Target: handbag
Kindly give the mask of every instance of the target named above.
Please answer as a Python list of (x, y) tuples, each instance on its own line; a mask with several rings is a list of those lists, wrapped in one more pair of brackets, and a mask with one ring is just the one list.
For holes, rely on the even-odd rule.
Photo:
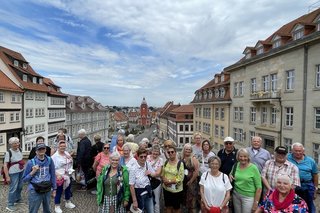
[(36, 192), (41, 194), (46, 193), (51, 191), (52, 185), (51, 181), (41, 181), (43, 182), (35, 183), (31, 182), (31, 183), (33, 187)]
[(161, 183), (162, 182), (158, 179), (154, 177), (148, 176), (148, 177), (150, 181), (150, 183), (152, 190), (156, 189)]
[(59, 179), (56, 179), (56, 182), (57, 186), (62, 186), (64, 182), (64, 178), (63, 177)]

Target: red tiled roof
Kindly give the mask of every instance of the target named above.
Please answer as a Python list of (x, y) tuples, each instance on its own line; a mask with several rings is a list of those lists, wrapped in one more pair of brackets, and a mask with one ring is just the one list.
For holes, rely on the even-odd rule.
[(181, 106), (176, 108), (171, 111), (171, 112), (176, 113), (193, 113), (193, 105), (189, 105), (191, 104), (187, 105), (181, 105)]
[(114, 114), (114, 120), (119, 121), (127, 121), (128, 120), (124, 113), (120, 111), (116, 111)]
[(6, 90), (16, 92), (23, 92), (15, 83), (0, 70), (0, 83), (1, 81), (0, 88), (2, 90)]
[(49, 92), (48, 93), (55, 96), (60, 96), (67, 97), (68, 95), (63, 93), (59, 91), (61, 87), (60, 87), (53, 82), (50, 78), (43, 78), (43, 83), (46, 85), (52, 87), (49, 89), (48, 87)]

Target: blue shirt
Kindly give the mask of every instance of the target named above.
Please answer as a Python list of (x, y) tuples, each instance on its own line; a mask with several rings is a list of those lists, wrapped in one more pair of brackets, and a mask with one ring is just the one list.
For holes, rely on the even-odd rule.
[(257, 166), (260, 173), (261, 173), (264, 166), (266, 162), (267, 161), (271, 159), (271, 155), (270, 155), (269, 151), (266, 150), (262, 148), (258, 149), (255, 153), (254, 150), (252, 147), (248, 147), (247, 150), (249, 153), (251, 162)]
[(296, 165), (299, 169), (299, 173), (301, 184), (302, 186), (303, 182), (310, 181), (312, 181), (313, 177), (313, 175), (318, 173), (318, 169), (316, 164), (314, 160), (310, 157), (305, 155), (303, 159), (299, 162), (296, 161), (293, 157), (292, 153), (291, 152), (288, 156), (288, 160), (292, 163)]
[(32, 170), (33, 164), (32, 159), (28, 161), (25, 171), (23, 175), (23, 181), (25, 182), (29, 182), (28, 186), (28, 190), (34, 189), (31, 183), (39, 183), (43, 181), (51, 181), (52, 185), (52, 188), (55, 189), (57, 188), (56, 183), (55, 167), (52, 159), (49, 160), (49, 157), (45, 156), (45, 158), (42, 162), (37, 156), (34, 159), (35, 165), (39, 165), (39, 169), (32, 177), (30, 174)]

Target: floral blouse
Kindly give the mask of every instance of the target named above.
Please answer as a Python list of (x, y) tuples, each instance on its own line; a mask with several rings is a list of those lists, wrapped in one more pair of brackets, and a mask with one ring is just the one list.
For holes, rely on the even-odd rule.
[(278, 210), (276, 209), (272, 200), (273, 191), (270, 191), (260, 205), (260, 207), (263, 211), (265, 213), (307, 213), (308, 211), (307, 205), (305, 201), (300, 197), (299, 197), (296, 193), (292, 202), (286, 209)]

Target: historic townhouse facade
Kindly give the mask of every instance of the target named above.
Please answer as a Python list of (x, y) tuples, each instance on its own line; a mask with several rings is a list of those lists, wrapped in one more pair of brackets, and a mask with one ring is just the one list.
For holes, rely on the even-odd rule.
[(174, 109), (169, 112), (168, 121), (168, 131), (169, 139), (170, 139), (176, 143), (179, 148), (183, 148), (184, 144), (189, 143), (192, 141), (193, 135), (193, 106), (191, 105), (182, 105)]
[(195, 97), (191, 103), (194, 107), (194, 119), (193, 123), (195, 128), (194, 129), (195, 132), (200, 132), (204, 138), (209, 140), (212, 144), (216, 150), (218, 150), (223, 147), (223, 139), (229, 135), (229, 120), (231, 99), (230, 98), (230, 74), (226, 72), (221, 72), (220, 74), (216, 74), (213, 79), (206, 84), (195, 92)]
[(109, 118), (109, 110), (88, 96), (80, 96), (68, 95), (66, 106), (67, 104), (66, 113), (67, 116), (66, 121), (66, 127), (69, 134), (72, 138), (75, 143), (79, 141), (78, 134), (79, 129), (85, 129), (87, 133), (88, 138), (93, 142), (93, 136), (97, 134), (101, 135), (102, 141), (108, 140)]
[(22, 101), (21, 99), (23, 91), (15, 84), (0, 70), (0, 128), (0, 153), (5, 152), (10, 147), (7, 140), (11, 137), (16, 137), (21, 138), (22, 126)]
[(168, 116), (170, 111), (180, 106), (180, 104), (175, 106), (173, 101), (169, 101), (159, 110), (158, 125), (159, 133), (159, 137), (164, 140), (169, 139), (168, 124)]
[(25, 92), (22, 95), (18, 94), (14, 97), (12, 97), (12, 101), (18, 102), (22, 102), (22, 112), (21, 116), (22, 124), (22, 135), (21, 139), (23, 151), (30, 151), (35, 144), (35, 139), (39, 136), (48, 137), (48, 97), (47, 95), (48, 91), (47, 87), (44, 83), (44, 78), (33, 70), (29, 64), (21, 54), (6, 48), (0, 46), (0, 68), (5, 75)]
[(283, 26), (269, 37), (266, 40), (258, 41), (254, 47), (246, 47), (244, 51), (245, 56), (241, 60), (224, 70), (231, 73), (231, 96), (232, 100), (230, 124), (231, 132), (232, 136), (236, 139), (239, 146), (248, 146), (252, 136), (257, 135), (261, 136), (267, 149), (272, 150), (279, 144), (289, 146), (295, 142), (302, 142), (306, 148), (306, 154), (311, 155), (319, 164), (320, 130), (320, 23), (320, 8), (295, 20)]

